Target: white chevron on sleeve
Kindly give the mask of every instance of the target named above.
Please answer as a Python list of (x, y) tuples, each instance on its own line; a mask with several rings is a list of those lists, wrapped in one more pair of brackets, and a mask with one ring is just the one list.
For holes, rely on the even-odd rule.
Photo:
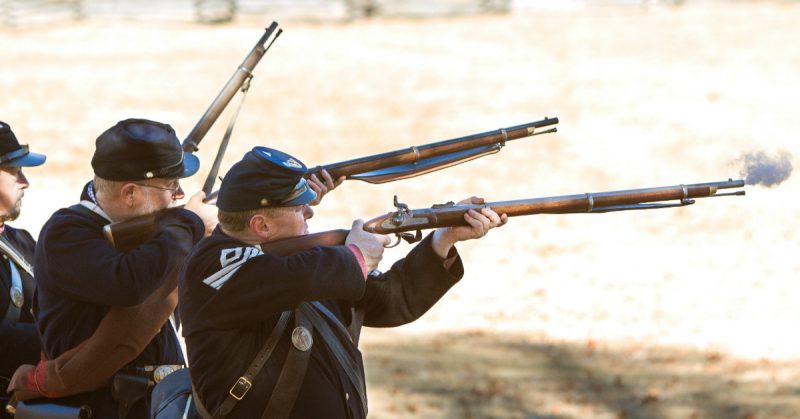
[(218, 290), (233, 276), (240, 267), (250, 259), (257, 256), (263, 255), (262, 251), (255, 247), (239, 247), (235, 248), (223, 249), (220, 253), (220, 259), (221, 269), (203, 280), (204, 283)]

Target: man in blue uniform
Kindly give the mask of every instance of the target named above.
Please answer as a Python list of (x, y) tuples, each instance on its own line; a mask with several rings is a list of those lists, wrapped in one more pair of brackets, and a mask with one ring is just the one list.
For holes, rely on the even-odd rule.
[[(37, 319), (46, 358), (53, 359), (86, 341), (112, 307), (126, 307), (140, 304), (156, 291), (176, 280), (177, 269), (193, 245), (216, 225), (216, 207), (202, 203), (203, 192), (194, 195), (184, 207), (160, 213), (153, 237), (132, 250), (121, 252), (105, 239), (102, 229), (105, 225), (165, 209), (175, 200), (185, 196), (178, 181), (198, 171), (199, 162), (195, 156), (184, 153), (173, 129), (169, 125), (142, 119), (128, 119), (118, 123), (98, 136), (92, 162), (95, 178), (83, 188), (79, 204), (57, 211), (43, 227), (36, 250), (35, 267), (39, 289), (37, 293)], [(173, 327), (166, 321), (157, 334), (137, 357), (117, 374), (111, 384), (100, 389), (72, 397), (70, 401), (89, 406), (95, 418), (147, 418), (149, 394), (147, 383), (153, 380), (153, 372), (162, 367), (179, 368), (184, 361)], [(145, 383), (144, 390), (135, 383)]]
[[(9, 125), (0, 120), (0, 256), (0, 315), (2, 319), (0, 326), (0, 385), (5, 389), (11, 376), (19, 365), (26, 363), (34, 363), (38, 360), (41, 345), (31, 311), (35, 286), (32, 267), (35, 241), (27, 231), (13, 228), (5, 223), (19, 217), (24, 190), (30, 185), (21, 168), (38, 166), (44, 163), (47, 158), (43, 155), (29, 152), (27, 145), (20, 145)], [(7, 401), (5, 397), (0, 396), (0, 417), (5, 417), (4, 410)]]
[(467, 226), (437, 229), (382, 275), (366, 275), (376, 268), (389, 237), (365, 233), (361, 220), (356, 220), (343, 246), (319, 246), (287, 256), (261, 249), (261, 244), (307, 234), (307, 220), (314, 215), (308, 204), (315, 196), (303, 176), (307, 169), (299, 160), (277, 150), (257, 146), (229, 170), (222, 183), (217, 203), (220, 223), (212, 234), (197, 245), (184, 263), (179, 280), (180, 300), (179, 311), (183, 320), (192, 380), (201, 406), (214, 417), (327, 418), (365, 418), (367, 405), (362, 356), (357, 347), (357, 333), (350, 334), (346, 328), (357, 329), (358, 318), (363, 317), (363, 325), (378, 327), (398, 326), (418, 319), (463, 276), (463, 265), (453, 245), (458, 241), (482, 237), (489, 230), (505, 223), (507, 218), (487, 209), (465, 215)]

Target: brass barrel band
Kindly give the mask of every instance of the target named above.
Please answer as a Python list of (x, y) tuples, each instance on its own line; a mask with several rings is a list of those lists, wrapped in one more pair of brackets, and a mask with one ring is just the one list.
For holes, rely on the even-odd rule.
[(252, 70), (242, 65), (242, 66), (238, 67), (251, 78), (253, 74), (252, 71)]
[(591, 193), (586, 193), (587, 201), (587, 212), (592, 212), (592, 211), (594, 207), (594, 201), (593, 197)]

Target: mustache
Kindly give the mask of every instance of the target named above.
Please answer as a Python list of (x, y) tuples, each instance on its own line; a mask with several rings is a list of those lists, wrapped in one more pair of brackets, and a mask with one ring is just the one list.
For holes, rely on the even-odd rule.
[(740, 176), (744, 178), (747, 185), (762, 185), (770, 188), (778, 185), (790, 177), (793, 170), (792, 157), (788, 151), (783, 150), (778, 152), (772, 157), (761, 151), (745, 153), (734, 161), (741, 165)]

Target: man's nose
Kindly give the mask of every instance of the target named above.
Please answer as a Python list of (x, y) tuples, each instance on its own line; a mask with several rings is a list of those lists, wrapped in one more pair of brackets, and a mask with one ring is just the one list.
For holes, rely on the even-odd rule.
[(26, 177), (22, 171), (23, 170), (20, 170), (17, 176), (17, 181), (23, 189), (28, 187), (29, 183)]
[(305, 219), (309, 219), (313, 217), (314, 213), (313, 209), (309, 206), (310, 205), (305, 204), (303, 210)]
[(185, 197), (185, 193), (180, 185), (177, 189), (172, 195), (172, 198), (176, 200), (181, 199)]

